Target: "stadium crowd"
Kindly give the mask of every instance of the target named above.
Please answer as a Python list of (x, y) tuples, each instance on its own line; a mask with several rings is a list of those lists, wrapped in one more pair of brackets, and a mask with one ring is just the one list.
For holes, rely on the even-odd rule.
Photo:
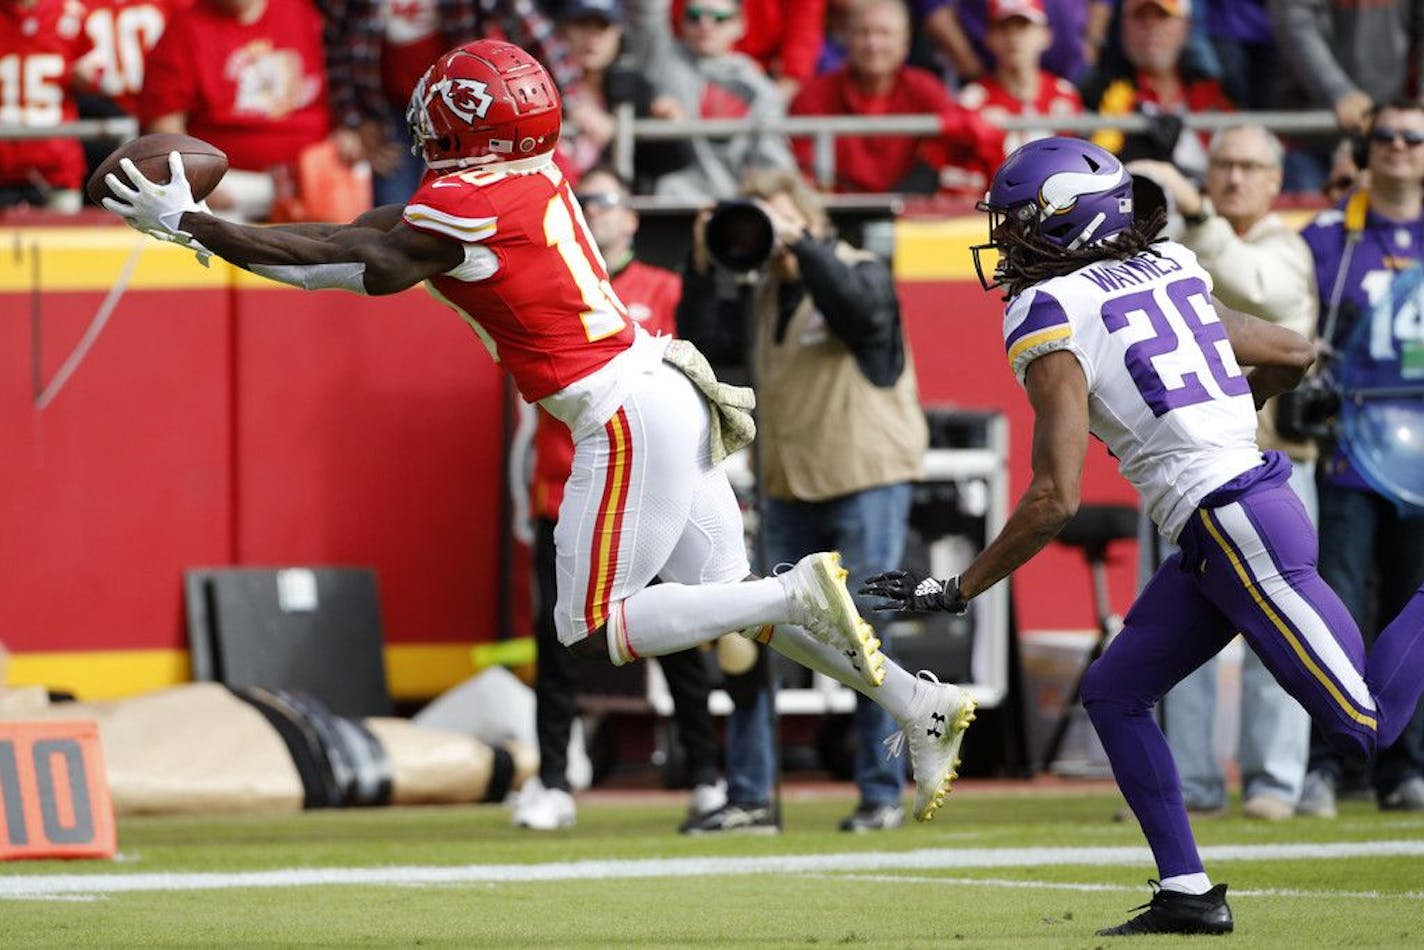
[[(1051, 129), (1004, 134), (996, 125), (1005, 116), (1142, 113), (1152, 121), (1145, 134), (1099, 133), (1094, 139), (1126, 159), (1168, 160), (1198, 184), (1205, 178), (1207, 138), (1183, 129), (1182, 114), (1200, 110), (1330, 109), (1344, 134), (1358, 134), (1372, 105), (1416, 91), (1421, 32), (1407, 2), (1344, 4), (1310, 0), (694, 0), (0, 0), (0, 126), (22, 129), (25, 139), (0, 138), (0, 206), (27, 204), (72, 212), (82, 205), (81, 183), (110, 142), (33, 138), (34, 131), (82, 117), (134, 116), (143, 131), (187, 131), (227, 151), (233, 171), (209, 203), (216, 210), (250, 220), (317, 219), (358, 205), (401, 201), (414, 191), (423, 168), (407, 149), (403, 112), (418, 77), (439, 52), (479, 35), (504, 38), (530, 49), (550, 70), (564, 96), (566, 120), (558, 161), (572, 179), (610, 158), (618, 107), (629, 103), (635, 115), (668, 119), (774, 118), (778, 116), (928, 114), (941, 118), (939, 135), (837, 137), (833, 180), (815, 183), (832, 191), (938, 194), (976, 199), (1006, 153)], [(813, 143), (762, 133), (638, 144), (635, 191), (703, 199), (730, 196), (749, 166), (795, 167), (812, 176)], [(1337, 194), (1351, 163), (1325, 140), (1286, 141), (1283, 190)]]
[[(1235, 308), (1284, 321), (1280, 300), (1313, 303), (1297, 315), (1307, 331), (1320, 309), (1328, 344), (1339, 344), (1367, 307), (1376, 273), (1416, 265), (1423, 246), (1424, 109), (1418, 105), (1424, 27), (1406, 2), (1334, 3), (1322, 0), (650, 0), (0, 0), (0, 126), (32, 132), (85, 116), (133, 115), (145, 131), (188, 132), (225, 150), (232, 168), (208, 201), (213, 211), (248, 221), (298, 221), (408, 199), (420, 183), (425, 164), (408, 150), (404, 109), (422, 72), (442, 51), (476, 36), (503, 37), (535, 53), (559, 84), (566, 116), (555, 160), (575, 186), (585, 174), (606, 181), (619, 110), (670, 120), (930, 113), (941, 120), (938, 135), (837, 137), (833, 180), (815, 182), (823, 191), (979, 197), (1007, 153), (1054, 130), (1003, 132), (1004, 117), (1144, 114), (1146, 132), (1099, 131), (1093, 139), (1160, 184), (1178, 213), (1180, 232)], [(1319, 530), (1329, 540), (1320, 568), (1367, 630), (1420, 585), (1424, 556), (1389, 559), (1384, 552), (1421, 551), (1424, 523), (1402, 521), (1326, 444), (1321, 453)], [(637, 145), (633, 190), (701, 202), (744, 193), (753, 168), (815, 176), (813, 145), (764, 130)], [(90, 157), (78, 138), (0, 138), (0, 204), (78, 211)], [(1293, 717), (1294, 754), (1257, 817), (1281, 818), (1294, 811), (1331, 816), (1349, 777), (1320, 747), (1310, 752), (1303, 718)], [(1280, 142), (1263, 130), (1211, 138), (1184, 125), (1188, 112), (1330, 109), (1341, 136)], [(1424, 722), (1417, 716), (1397, 758), (1384, 760), (1373, 781), (1381, 807), (1424, 811)], [(1346, 214), (1316, 220), (1303, 241), (1267, 213), (1281, 191), (1341, 198)], [(792, 277), (816, 268), (815, 230), (804, 220), (794, 229), (805, 253)], [(1194, 809), (1216, 810), (1223, 801), (1220, 776), (1205, 776)], [(766, 309), (769, 323), (788, 322), (801, 304), (799, 294)], [(1374, 188), (1369, 204), (1348, 191), (1366, 170)], [(1307, 484), (1314, 451), (1301, 445), (1293, 455)], [(1370, 561), (1384, 569), (1383, 591), (1368, 590)], [(787, 491), (786, 510), (820, 501)], [(899, 824), (899, 813), (876, 818), (866, 831)], [(722, 807), (762, 808), (762, 800), (729, 803), (718, 789)], [(557, 766), (542, 781), (566, 795)], [(566, 804), (547, 827), (573, 822)], [(863, 790), (864, 812), (882, 803)], [(698, 784), (718, 783), (709, 764)], [(1264, 261), (1247, 273), (1252, 248)]]

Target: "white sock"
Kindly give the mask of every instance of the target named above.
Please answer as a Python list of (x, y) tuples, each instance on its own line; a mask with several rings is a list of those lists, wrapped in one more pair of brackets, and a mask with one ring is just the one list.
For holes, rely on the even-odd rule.
[(612, 607), (607, 629), (610, 657), (617, 666), (640, 657), (665, 655), (703, 643), (730, 631), (787, 621), (790, 617), (785, 585), (774, 577), (759, 580), (721, 584), (692, 585), (665, 583), (645, 588)]
[(1160, 882), (1161, 890), (1171, 891), (1195, 895), (1201, 895), (1207, 893), (1212, 886), (1208, 876), (1204, 871), (1191, 874), (1179, 875), (1165, 878)]
[(907, 720), (918, 679), (886, 657), (885, 678), (880, 687), (870, 687), (843, 654), (815, 639), (801, 627), (789, 624), (776, 624), (767, 645), (803, 666), (826, 675), (856, 690), (879, 704), (902, 724)]

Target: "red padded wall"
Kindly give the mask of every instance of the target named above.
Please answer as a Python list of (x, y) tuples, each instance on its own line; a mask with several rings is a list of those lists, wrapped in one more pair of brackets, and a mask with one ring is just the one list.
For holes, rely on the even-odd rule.
[[(125, 294), (90, 354), (45, 411), (35, 408), (31, 366), (32, 324), (28, 294), (0, 294), (0, 558), (0, 637), (12, 651), (183, 646), (179, 580), (184, 565), (225, 562), (229, 549), (229, 371), (225, 291), (135, 291)], [(97, 292), (53, 292), (42, 296), (43, 378), (49, 380), (83, 333), (103, 297)]]
[(487, 639), (495, 634), (499, 483), (502, 452), (503, 377), (471, 330), (451, 312), (420, 291), (376, 300), (329, 292), (305, 295), (277, 290), (240, 290), (235, 294), (238, 392), (236, 443), (237, 560), (251, 564), (286, 562), (371, 565), (377, 568), (387, 642)]

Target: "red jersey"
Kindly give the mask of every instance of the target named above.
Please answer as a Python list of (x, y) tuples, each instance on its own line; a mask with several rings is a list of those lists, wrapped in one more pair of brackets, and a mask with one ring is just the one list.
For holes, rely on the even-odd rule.
[[(31, 7), (9, 0), (0, 3), (0, 126), (49, 127), (77, 119), (77, 106), (70, 89), (77, 60), (89, 49), (82, 28), (84, 9), (74, 0), (39, 0)], [(81, 144), (75, 139), (44, 139), (36, 140), (0, 140), (0, 185), (25, 185), (37, 177), (52, 188), (77, 189), (84, 179), (85, 165)]]
[[(789, 112), (794, 115), (868, 115), (944, 113), (953, 108), (952, 100), (937, 76), (924, 69), (908, 66), (902, 68), (893, 88), (885, 96), (869, 96), (858, 89), (846, 68), (811, 79), (792, 101)], [(920, 140), (913, 136), (839, 136), (835, 146), (837, 190), (845, 192), (892, 192), (917, 164)], [(797, 138), (791, 143), (802, 170), (812, 171), (813, 144), (809, 139)]]
[(534, 169), (517, 171), (477, 168), (427, 180), (414, 194), (404, 212), (404, 221), (412, 228), (464, 243), (466, 262), (453, 271), (427, 281), (433, 293), (457, 311), (479, 335), (492, 355), (510, 374), (526, 401), (540, 401), (587, 377), (634, 344), (634, 325), (611, 285), (607, 271), (567, 181), (551, 160)]
[(137, 96), (144, 87), (146, 59), (165, 31), (175, 9), (190, 6), (194, 0), (90, 0), (83, 30), (93, 47), (80, 64), (80, 71), (98, 92), (116, 101), (126, 112), (133, 113), (138, 109)]
[[(612, 288), (627, 309), (630, 317), (650, 333), (672, 336), (676, 333), (676, 308), (682, 293), (681, 276), (674, 272), (633, 260), (611, 277)], [(533, 444), (535, 456), (531, 497), (534, 516), (552, 520), (556, 519), (572, 464), (574, 444), (568, 427), (540, 408)]]
[[(1052, 117), (1078, 115), (1083, 111), (1083, 102), (1075, 86), (1067, 80), (1044, 71), (1040, 71), (1038, 89), (1033, 102), (1026, 102), (1013, 95), (991, 75), (967, 85), (959, 92), (959, 101), (961, 105), (977, 112), (988, 121), (998, 125), (1003, 118), (1021, 116), (1039, 116)], [(1003, 151), (1006, 156), (1025, 143), (1055, 135), (1051, 130), (1024, 131), (1007, 131), (1004, 140)]]
[(148, 59), (144, 92), (138, 103), (140, 118), (150, 120), (177, 113), (186, 115), (187, 132), (225, 150), (232, 168), (259, 172), (295, 161), (303, 148), (325, 138), (331, 125), (328, 110), (321, 17), (311, 0), (269, 0), (257, 20), (245, 24), (201, 2), (175, 15)]

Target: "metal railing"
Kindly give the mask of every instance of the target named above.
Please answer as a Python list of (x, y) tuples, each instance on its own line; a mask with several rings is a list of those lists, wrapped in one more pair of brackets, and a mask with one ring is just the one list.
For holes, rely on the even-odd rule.
[(23, 140), (73, 138), (81, 140), (100, 139), (110, 139), (124, 141), (137, 137), (139, 129), (138, 119), (127, 116), (96, 119), (84, 119), (45, 126), (0, 124), (0, 140)]
[[(660, 120), (635, 118), (630, 104), (623, 104), (616, 110), (616, 128), (613, 144), (613, 161), (619, 172), (630, 179), (634, 171), (634, 147), (637, 142), (719, 138), (743, 134), (767, 133), (810, 138), (813, 142), (812, 172), (819, 182), (835, 181), (835, 141), (841, 136), (932, 136), (941, 133), (941, 120), (936, 114), (865, 116), (843, 115), (817, 116), (785, 116), (769, 121), (739, 119)], [(1307, 111), (1227, 112), (1188, 113), (1182, 116), (1185, 128), (1208, 132), (1248, 122), (1262, 125), (1278, 134), (1313, 136), (1340, 134), (1334, 114), (1326, 110)], [(1141, 114), (1109, 115), (1086, 113), (1074, 116), (1009, 117), (995, 123), (1007, 131), (1027, 130), (1085, 134), (1112, 128), (1130, 133), (1148, 131), (1151, 119)], [(61, 138), (129, 140), (139, 134), (138, 120), (126, 117), (78, 120), (44, 127), (0, 124), (0, 140)]]
[[(633, 146), (640, 141), (663, 141), (760, 133), (812, 138), (813, 142), (813, 173), (819, 182), (835, 181), (835, 140), (842, 136), (931, 136), (941, 133), (941, 120), (936, 114), (867, 116), (838, 115), (824, 116), (786, 116), (768, 121), (736, 119), (668, 120), (634, 118), (630, 105), (622, 105), (616, 114), (617, 128), (613, 142), (613, 160), (616, 168), (627, 178), (634, 172)], [(1185, 128), (1209, 132), (1244, 123), (1260, 124), (1281, 135), (1339, 135), (1337, 119), (1330, 110), (1307, 111), (1231, 112), (1188, 113), (1182, 116)], [(1086, 113), (1075, 116), (1010, 117), (995, 123), (1006, 131), (1025, 130), (1087, 134), (1112, 128), (1130, 133), (1148, 131), (1152, 120), (1142, 114), (1108, 115)]]

